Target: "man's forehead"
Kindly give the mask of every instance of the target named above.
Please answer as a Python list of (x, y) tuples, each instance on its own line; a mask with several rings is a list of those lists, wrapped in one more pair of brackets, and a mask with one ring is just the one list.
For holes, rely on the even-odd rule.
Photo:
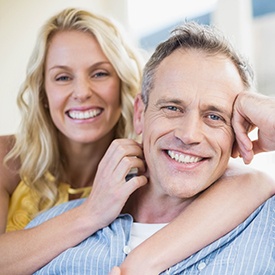
[(221, 104), (227, 104), (232, 105), (237, 94), (244, 90), (244, 85), (238, 71), (232, 62), (232, 61), (227, 58), (218, 56), (209, 57), (205, 59), (205, 54), (192, 51), (185, 52), (180, 52), (173, 56), (172, 54), (164, 59), (160, 64), (156, 71), (153, 88), (151, 92), (151, 96), (158, 100), (158, 98), (171, 98), (187, 102), (198, 98), (202, 101), (206, 101), (205, 105), (211, 105), (208, 101), (226, 101)]

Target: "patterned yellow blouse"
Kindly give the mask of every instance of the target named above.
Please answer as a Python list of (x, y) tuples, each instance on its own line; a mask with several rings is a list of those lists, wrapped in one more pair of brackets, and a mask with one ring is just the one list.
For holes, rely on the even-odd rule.
[[(38, 207), (38, 197), (34, 197), (32, 192), (30, 188), (26, 185), (24, 181), (21, 181), (17, 187), (12, 195), (10, 202), (9, 209), (8, 218), (6, 230), (7, 232), (12, 231), (23, 229), (39, 212)], [(59, 187), (59, 198), (55, 205), (57, 205), (69, 201), (69, 194), (78, 194), (82, 193), (81, 198), (87, 197), (91, 191), (91, 187), (87, 187), (76, 189), (71, 188), (69, 184), (61, 183)]]

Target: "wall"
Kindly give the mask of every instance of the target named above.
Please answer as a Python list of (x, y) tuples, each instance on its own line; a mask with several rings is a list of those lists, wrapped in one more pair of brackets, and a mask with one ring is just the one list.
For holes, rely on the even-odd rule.
[[(178, 0), (171, 0), (162, 3), (159, 7), (157, 17), (164, 21), (168, 21), (168, 24), (160, 24), (153, 29), (139, 28), (140, 32), (140, 44), (151, 53), (154, 50), (157, 44), (167, 38), (174, 27), (186, 20), (195, 20), (203, 24), (214, 24), (228, 36), (243, 54), (249, 58), (254, 68), (256, 75), (258, 91), (264, 94), (275, 96), (275, 34), (275, 4), (269, 0), (226, 0), (210, 1), (215, 4), (208, 6), (204, 11), (202, 8), (201, 13), (188, 13), (186, 10), (200, 1), (193, 1), (192, 4), (184, 3), (187, 9), (183, 9), (179, 11), (172, 10), (180, 4)], [(275, 174), (273, 170), (275, 166), (275, 152), (259, 154), (255, 156), (250, 166), (265, 171), (275, 178)], [(142, 15), (136, 11), (139, 3), (135, 2), (135, 8), (132, 12), (136, 18)], [(254, 131), (251, 135), (252, 139), (256, 139), (258, 134)], [(174, 15), (172, 20), (165, 20), (170, 14)], [(242, 163), (242, 159), (237, 159), (232, 162)], [(151, 14), (148, 9), (145, 14)], [(143, 21), (141, 25), (146, 25)], [(150, 25), (155, 25), (151, 21)]]
[[(96, 11), (116, 19), (125, 27), (129, 28), (128, 19), (127, 0), (41, 0), (0, 0), (0, 37), (1, 37), (0, 50), (0, 135), (14, 133), (19, 123), (19, 113), (16, 104), (16, 97), (20, 85), (24, 78), (26, 65), (34, 44), (38, 29), (49, 16), (66, 7), (79, 7)], [(275, 16), (272, 14), (254, 20), (252, 34), (249, 25), (244, 25), (248, 31), (248, 36), (244, 41), (242, 33), (238, 33), (238, 39), (239, 46), (246, 47), (246, 51), (255, 62), (259, 85), (263, 93), (275, 95), (275, 79), (274, 75), (275, 69)], [(227, 26), (231, 26), (231, 30), (236, 28), (236, 24), (231, 24), (236, 15), (236, 11), (232, 7), (233, 4), (237, 5), (239, 16), (243, 8), (243, 2), (247, 5), (249, 0), (220, 0), (220, 9), (219, 20), (228, 18)], [(275, 166), (275, 153), (258, 154), (251, 165), (272, 174)], [(237, 29), (243, 22), (244, 18), (238, 17)], [(246, 9), (246, 19), (250, 21), (248, 14)], [(231, 2), (231, 6), (223, 7)], [(253, 38), (253, 48), (250, 43)]]
[(0, 114), (0, 135), (14, 133), (18, 125), (20, 116), (16, 103), (16, 97), (20, 86), (23, 81), (28, 60), (34, 45), (37, 33), (41, 25), (51, 16), (62, 9), (68, 7), (77, 7), (98, 12), (107, 16), (111, 16), (125, 26), (128, 26), (127, 17), (127, 0), (94, 0), (90, 1), (84, 0), (19, 0), (0, 0), (0, 35), (1, 39), (0, 48)]

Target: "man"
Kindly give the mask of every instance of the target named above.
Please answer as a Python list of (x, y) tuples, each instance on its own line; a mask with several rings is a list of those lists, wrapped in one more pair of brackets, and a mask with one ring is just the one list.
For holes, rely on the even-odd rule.
[[(133, 193), (125, 205), (121, 215), (107, 227), (100, 230), (80, 244), (62, 253), (37, 273), (85, 274), (85, 272), (95, 274), (108, 274), (112, 267), (120, 264), (130, 250), (146, 238), (143, 233), (150, 230), (152, 234), (175, 218), (203, 192), (222, 176), (227, 167), (235, 140), (231, 122), (234, 102), (239, 93), (252, 87), (252, 77), (249, 67), (213, 30), (193, 23), (188, 23), (174, 32), (173, 36), (159, 46), (147, 64), (145, 69), (141, 96), (137, 97), (135, 104), (135, 117), (134, 122), (137, 133), (142, 134), (144, 155), (147, 165), (147, 172), (150, 176), (148, 183)], [(196, 253), (191, 257), (173, 266), (166, 271), (167, 274), (197, 274), (203, 271), (206, 274), (272, 274), (275, 270), (275, 264), (272, 255), (274, 236), (272, 229), (272, 210), (275, 206), (273, 197), (262, 205), (244, 222), (225, 236)], [(53, 209), (34, 220), (31, 227), (82, 203), (74, 201)]]

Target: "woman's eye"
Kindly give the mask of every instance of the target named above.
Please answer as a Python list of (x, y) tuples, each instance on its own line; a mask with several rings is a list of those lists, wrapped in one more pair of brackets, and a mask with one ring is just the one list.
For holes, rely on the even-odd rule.
[(99, 71), (101, 72), (95, 72), (97, 73), (93, 74), (93, 77), (98, 78), (103, 77), (108, 75), (108, 73), (103, 71)]
[(55, 79), (58, 81), (68, 81), (69, 79), (69, 77), (67, 76), (60, 76)]

